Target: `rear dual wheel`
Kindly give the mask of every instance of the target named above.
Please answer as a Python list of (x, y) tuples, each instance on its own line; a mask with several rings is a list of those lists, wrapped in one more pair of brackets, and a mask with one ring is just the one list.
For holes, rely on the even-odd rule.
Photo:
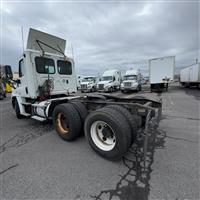
[(54, 110), (53, 115), (53, 121), (55, 129), (58, 135), (63, 139), (67, 141), (71, 141), (76, 139), (77, 137), (81, 135), (81, 133), (85, 119), (87, 115), (87, 110), (84, 105), (80, 102), (78, 101), (74, 101), (74, 102), (63, 104), (57, 105)]
[(94, 151), (95, 151), (100, 155), (105, 158), (112, 160), (117, 160), (121, 158), (128, 150), (130, 146), (131, 142), (131, 130), (130, 126), (128, 122), (124, 117), (123, 114), (116, 110), (112, 108), (106, 107), (104, 107), (89, 114), (86, 119), (84, 127), (85, 135), (88, 142)]

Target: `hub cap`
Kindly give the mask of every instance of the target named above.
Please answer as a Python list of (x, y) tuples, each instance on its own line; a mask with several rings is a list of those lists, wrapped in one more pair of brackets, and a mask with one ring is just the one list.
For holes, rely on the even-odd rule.
[(60, 113), (57, 115), (56, 123), (58, 130), (61, 134), (68, 134), (69, 130), (69, 126), (68, 125), (67, 120), (64, 114)]
[(116, 137), (114, 132), (110, 126), (105, 122), (101, 121), (95, 121), (91, 126), (90, 131), (91, 137), (96, 146), (102, 150), (107, 151), (109, 151), (113, 149), (116, 143)]

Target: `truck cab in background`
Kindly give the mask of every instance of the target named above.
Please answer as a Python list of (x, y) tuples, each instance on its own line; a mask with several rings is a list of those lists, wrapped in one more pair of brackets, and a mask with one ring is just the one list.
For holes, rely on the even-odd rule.
[(123, 82), (121, 84), (121, 92), (136, 91), (141, 91), (142, 89), (141, 79), (141, 75), (139, 71), (140, 70), (129, 69), (131, 70), (127, 70), (124, 77), (123, 78)]
[(98, 77), (92, 76), (85, 76), (81, 81), (81, 92), (95, 92), (97, 89), (97, 82), (99, 81)]
[(81, 82), (83, 78), (83, 76), (81, 75), (77, 75), (77, 90), (80, 90), (81, 88)]
[(98, 83), (98, 91), (103, 92), (113, 92), (120, 89), (121, 77), (121, 72), (118, 70), (112, 69), (114, 70), (108, 70), (104, 72), (99, 82)]

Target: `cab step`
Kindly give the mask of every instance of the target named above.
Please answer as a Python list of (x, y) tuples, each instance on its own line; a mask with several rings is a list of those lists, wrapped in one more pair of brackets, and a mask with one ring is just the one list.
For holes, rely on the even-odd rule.
[(23, 102), (20, 104), (25, 105), (31, 105), (31, 103), (29, 102)]
[(25, 112), (22, 112), (21, 115), (28, 117), (30, 116), (30, 114)]
[(35, 116), (31, 116), (31, 118), (37, 120), (38, 121), (42, 121), (40, 122), (46, 121), (46, 119), (42, 117), (34, 115)]
[(43, 108), (48, 107), (46, 105), (42, 105), (35, 103), (37, 104), (32, 104), (33, 107)]

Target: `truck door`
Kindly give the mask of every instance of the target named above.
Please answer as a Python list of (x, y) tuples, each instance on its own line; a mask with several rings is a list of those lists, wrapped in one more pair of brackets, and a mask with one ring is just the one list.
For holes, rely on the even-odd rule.
[(28, 92), (27, 81), (26, 72), (25, 68), (24, 59), (21, 59), (19, 62), (19, 79), (20, 81), (19, 86), (19, 90), (18, 90), (21, 96), (28, 96)]
[(76, 91), (77, 85), (76, 87), (77, 81), (76, 83), (75, 75), (73, 71), (73, 63), (67, 60), (57, 60), (57, 71), (58, 75), (56, 80), (56, 85), (55, 90), (60, 93), (66, 93), (72, 91)]

